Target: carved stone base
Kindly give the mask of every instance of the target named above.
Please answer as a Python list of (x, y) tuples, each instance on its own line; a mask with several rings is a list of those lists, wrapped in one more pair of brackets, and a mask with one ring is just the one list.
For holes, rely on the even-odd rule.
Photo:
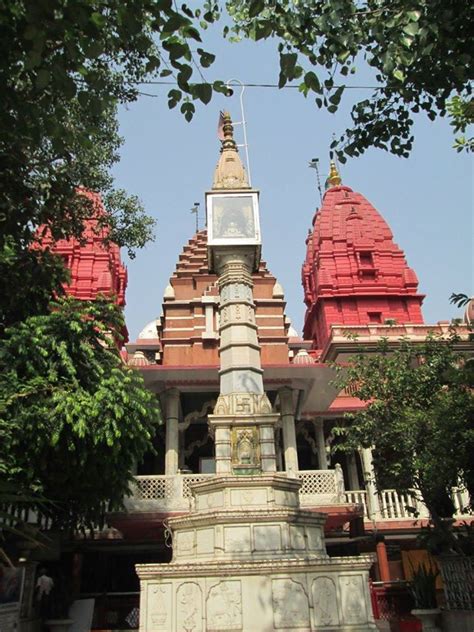
[(300, 510), (298, 498), (299, 481), (280, 474), (269, 474), (247, 477), (221, 476), (194, 485), (195, 510), (191, 514), (170, 520), (173, 537), (173, 561), (169, 564), (138, 565), (136, 569), (141, 581), (140, 628), (141, 632), (214, 632), (239, 631), (243, 632), (312, 631), (366, 632), (376, 630), (373, 620), (368, 585), (368, 572), (373, 560), (371, 556), (348, 558), (329, 558), (324, 547), (324, 514)]

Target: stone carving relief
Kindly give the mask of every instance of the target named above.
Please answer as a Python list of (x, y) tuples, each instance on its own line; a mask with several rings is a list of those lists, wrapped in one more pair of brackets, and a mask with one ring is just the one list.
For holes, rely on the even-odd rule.
[(309, 604), (308, 596), (304, 587), (302, 584), (289, 578), (272, 580), (272, 595), (274, 622), (275, 629), (283, 629), (288, 628), (292, 629), (300, 627), (310, 629)]
[(217, 584), (211, 587), (207, 595), (206, 605), (207, 625), (207, 632), (225, 632), (233, 630), (242, 630), (242, 609), (241, 582), (238, 580), (231, 580), (227, 581), (221, 581)]
[(360, 575), (348, 576), (340, 578), (340, 582), (342, 603), (342, 615), (345, 623), (352, 624), (356, 624), (365, 622), (367, 617), (366, 612), (363, 581)]
[(177, 629), (181, 632), (202, 632), (202, 591), (199, 585), (194, 582), (185, 582), (178, 587), (176, 598), (176, 613)]
[(172, 596), (171, 591), (172, 585), (169, 583), (165, 584), (149, 584), (147, 594), (147, 616), (146, 629), (156, 632), (165, 632), (171, 628), (170, 614), (170, 608), (172, 601)]
[(231, 440), (232, 456), (232, 466), (258, 467), (260, 463), (259, 434), (257, 427), (247, 427), (243, 428), (233, 428)]
[(272, 408), (269, 400), (266, 394), (250, 393), (233, 393), (225, 395), (219, 395), (214, 411), (214, 415), (241, 415), (264, 414), (268, 414), (272, 413)]
[(335, 584), (331, 578), (322, 576), (313, 580), (312, 587), (312, 593), (314, 608), (315, 626), (321, 626), (339, 625), (339, 621), (336, 590)]

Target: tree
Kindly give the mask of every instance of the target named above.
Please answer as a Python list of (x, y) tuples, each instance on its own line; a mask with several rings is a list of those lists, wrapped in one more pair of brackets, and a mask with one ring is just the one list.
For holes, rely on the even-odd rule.
[(412, 343), (405, 339), (400, 340), (396, 349), (390, 346), (387, 339), (382, 339), (376, 354), (357, 353), (347, 370), (338, 366), (338, 386), (350, 389), (351, 394), (368, 404), (360, 412), (348, 414), (344, 423), (335, 430), (341, 437), (343, 450), (352, 450), (361, 447), (373, 447), (373, 461), (378, 489), (394, 488), (402, 494), (414, 490), (428, 508), (433, 524), (439, 533), (444, 533), (451, 544), (450, 529), (454, 508), (450, 493), (453, 487), (464, 485), (473, 498), (474, 490), (474, 464), (472, 458), (474, 447), (474, 382), (473, 365), (455, 349), (460, 339), (453, 330), (448, 340), (434, 335), (426, 338), (423, 344)]
[(158, 400), (144, 386), (140, 374), (124, 365), (117, 350), (116, 339), (123, 326), (122, 315), (113, 303), (103, 300), (88, 303), (65, 298), (55, 303), (49, 313), (30, 317), (5, 331), (0, 351), (0, 474), (3, 480), (19, 489), (27, 489), (51, 502), (41, 505), (41, 513), (52, 518), (54, 527), (68, 530), (89, 528), (102, 523), (105, 513), (122, 507), (123, 497), (127, 495), (134, 465), (150, 447), (150, 440), (160, 419)]
[[(212, 86), (191, 81), (196, 57), (202, 66), (210, 65), (214, 57), (201, 49), (193, 53), (189, 44), (200, 40), (193, 13), (184, 5), (176, 11), (171, 0), (106, 0), (14, 0), (0, 4), (0, 90), (3, 106), (0, 113), (0, 274), (7, 292), (13, 288), (20, 304), (29, 304), (34, 314), (45, 310), (44, 296), (59, 290), (63, 278), (55, 261), (37, 250), (31, 250), (39, 226), (46, 226), (56, 238), (81, 237), (84, 220), (92, 213), (89, 199), (77, 195), (79, 186), (101, 193), (109, 213), (100, 219), (108, 226), (110, 239), (134, 252), (152, 238), (154, 221), (145, 215), (138, 199), (114, 188), (109, 168), (117, 161), (121, 139), (118, 133), (117, 106), (137, 99), (139, 82), (146, 77), (174, 75), (179, 88), (170, 90), (169, 106), (176, 105), (181, 98), (181, 90), (204, 102), (210, 99)], [(21, 310), (12, 310), (0, 324), (4, 328), (22, 317)], [(194, 106), (189, 99), (180, 108), (187, 119), (193, 114)], [(203, 25), (215, 18), (209, 11), (202, 16)]]
[[(371, 146), (379, 147), (397, 155), (408, 156), (414, 140), (412, 133), (413, 115), (423, 110), (431, 120), (450, 113), (455, 130), (464, 132), (468, 124), (474, 123), (474, 110), (471, 95), (471, 86), (474, 75), (472, 36), (474, 25), (474, 9), (461, 0), (335, 0), (329, 2), (314, 0), (302, 2), (295, 0), (229, 0), (226, 5), (233, 22), (231, 31), (233, 37), (248, 37), (256, 41), (273, 38), (277, 40), (281, 66), (279, 86), (284, 87), (288, 81), (301, 80), (300, 89), (306, 96), (312, 93), (318, 106), (336, 113), (346, 88), (351, 86), (350, 78), (365, 61), (373, 70), (374, 78), (372, 95), (356, 103), (351, 111), (352, 125), (333, 146), (342, 163), (347, 157), (358, 156)], [(454, 146), (459, 150), (473, 150), (472, 140), (460, 136)]]

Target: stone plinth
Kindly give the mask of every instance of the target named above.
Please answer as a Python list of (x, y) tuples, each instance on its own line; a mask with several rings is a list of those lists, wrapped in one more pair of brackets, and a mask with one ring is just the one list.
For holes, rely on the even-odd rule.
[(327, 558), (324, 543), (324, 514), (300, 510), (298, 492), (301, 482), (275, 474), (250, 477), (221, 477), (193, 485), (195, 511), (188, 516), (170, 519), (169, 524), (174, 532), (173, 547), (173, 560), (180, 563), (211, 560), (248, 560), (267, 559), (269, 555), (275, 559), (301, 559), (310, 556)]
[(141, 582), (140, 629), (149, 632), (223, 632), (237, 630), (243, 632), (275, 632), (279, 630), (310, 631), (369, 631), (374, 629), (368, 585), (368, 571), (373, 561), (370, 556), (347, 558), (328, 558), (324, 544), (324, 515), (299, 509), (298, 493), (300, 482), (280, 474), (268, 474), (256, 476), (221, 476), (193, 485), (194, 509), (189, 516), (169, 520), (173, 536), (173, 558), (171, 564), (149, 564), (136, 566)]

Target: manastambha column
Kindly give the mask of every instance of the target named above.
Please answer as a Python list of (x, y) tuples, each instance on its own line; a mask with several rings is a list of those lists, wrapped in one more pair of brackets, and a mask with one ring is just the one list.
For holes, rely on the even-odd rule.
[(235, 143), (230, 115), (226, 112), (223, 116), (223, 138), (220, 157), (215, 172), (213, 187), (206, 195), (207, 207), (209, 260), (211, 269), (218, 274), (220, 299), (220, 394), (213, 415), (208, 419), (215, 436), (217, 473), (252, 474), (276, 471), (274, 428), (278, 415), (272, 414), (272, 407), (264, 391), (253, 296), (252, 272), (257, 269), (260, 261), (261, 240), (259, 217), (258, 192), (250, 187)]
[[(207, 193), (208, 239), (210, 268), (218, 274), (220, 301), (220, 394), (209, 423), (215, 435), (217, 475), (191, 485), (194, 503), (187, 514), (168, 519), (173, 545), (172, 563), (136, 565), (141, 582), (140, 632), (281, 632), (375, 632), (368, 586), (368, 571), (372, 563), (371, 557), (329, 558), (324, 543), (325, 514), (300, 508), (299, 500), (300, 480), (276, 471), (274, 427), (279, 415), (274, 414), (264, 390), (253, 297), (252, 272), (258, 268), (261, 244), (258, 213), (258, 192), (250, 188), (234, 140), (230, 116), (225, 113), (221, 155), (216, 169), (213, 189)], [(282, 404), (282, 412), (285, 417), (289, 406)], [(281, 390), (281, 399), (289, 396)]]

